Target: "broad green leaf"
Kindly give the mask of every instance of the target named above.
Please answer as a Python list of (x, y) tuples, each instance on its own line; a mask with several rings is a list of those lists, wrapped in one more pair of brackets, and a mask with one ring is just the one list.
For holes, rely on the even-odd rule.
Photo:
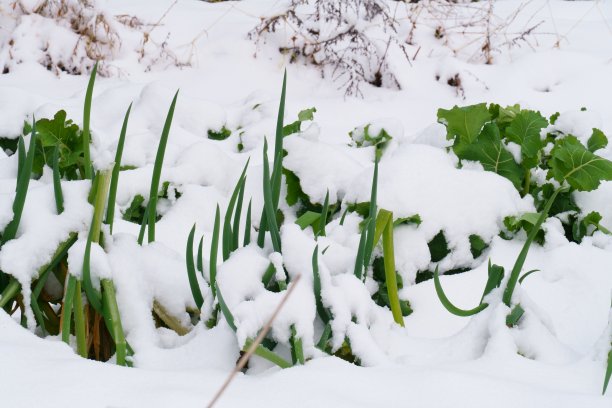
[[(530, 234), (537, 223), (541, 213), (525, 213), (520, 216), (509, 216), (504, 218), (503, 222), (505, 227), (511, 232), (516, 233), (522, 229), (528, 234)], [(540, 244), (543, 244), (545, 239), (545, 232), (540, 228), (534, 237), (534, 241)]]
[(569, 185), (579, 191), (591, 191), (597, 188), (602, 180), (612, 180), (612, 162), (594, 154), (585, 148), (575, 136), (567, 136), (557, 142), (551, 153), (551, 158), (549, 162), (550, 169), (548, 175), (559, 182), (567, 181)]
[(500, 107), (497, 119), (498, 123), (511, 123), (521, 112), (520, 105), (516, 104), (514, 105), (505, 107), (505, 108)]
[(454, 151), (460, 159), (475, 161), (480, 162), (485, 170), (494, 172), (506, 178), (512, 182), (516, 188), (520, 190), (524, 173), (520, 165), (517, 164), (512, 155), (505, 147), (501, 138), (498, 126), (494, 123), (490, 123), (485, 125), (480, 135), (474, 144), (460, 144), (455, 146)]
[(548, 125), (548, 121), (538, 112), (527, 110), (523, 110), (518, 113), (507, 128), (506, 131), (507, 138), (511, 141), (521, 146), (521, 150), (523, 162), (523, 167), (530, 168), (536, 167), (539, 163), (539, 153), (543, 146), (540, 136), (540, 131)]
[[(558, 193), (556, 198), (550, 209), (549, 215), (552, 216), (566, 212), (580, 212), (580, 208), (576, 205), (573, 194), (569, 190), (565, 190)], [(555, 192), (555, 186), (550, 183), (546, 183), (541, 186), (534, 187), (531, 194), (534, 198), (534, 203), (538, 212), (542, 210), (548, 200)]]
[(602, 131), (596, 128), (593, 128), (593, 132), (587, 143), (588, 151), (593, 152), (606, 147), (608, 143), (608, 139)]
[(477, 138), (485, 124), (491, 120), (491, 115), (485, 103), (463, 107), (456, 106), (449, 110), (439, 109), (437, 115), (439, 122), (447, 126), (447, 139), (451, 139), (458, 137), (460, 143), (469, 144), (474, 142)]
[(422, 222), (422, 220), (419, 214), (415, 214), (413, 215), (408, 217), (404, 217), (398, 218), (393, 221), (393, 226), (396, 227), (402, 225), (408, 225), (413, 224), (419, 226)]
[(450, 249), (448, 247), (448, 243), (442, 230), (437, 234), (436, 234), (432, 240), (428, 242), (428, 245), (431, 256), (431, 262), (439, 262), (444, 258), (450, 253)]
[(470, 250), (474, 259), (478, 258), (488, 246), (486, 242), (478, 235), (474, 234), (473, 234), (469, 236), (470, 248)]
[(318, 221), (321, 215), (321, 214), (311, 211), (306, 211), (303, 215), (298, 218), (295, 222), (303, 230), (312, 225), (317, 221)]
[(574, 222), (572, 226), (572, 237), (576, 242), (580, 243), (585, 236), (593, 235), (594, 232), (598, 230), (606, 234), (610, 234), (610, 231), (604, 227), (600, 224), (602, 217), (599, 212), (594, 211), (589, 213), (583, 218)]
[(41, 119), (36, 122), (36, 127), (38, 134), (37, 153), (33, 166), (33, 172), (36, 174), (42, 174), (43, 165), (53, 166), (54, 149), (58, 148), (58, 169), (61, 176), (73, 180), (78, 178), (77, 173), (77, 169), (83, 165), (83, 153), (82, 135), (77, 125), (70, 120), (66, 118), (66, 111), (60, 110), (55, 114), (53, 119)]

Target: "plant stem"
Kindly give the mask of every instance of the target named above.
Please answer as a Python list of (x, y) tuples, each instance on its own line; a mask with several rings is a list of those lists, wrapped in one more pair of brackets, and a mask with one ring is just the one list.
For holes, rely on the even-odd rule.
[(94, 203), (94, 214), (91, 229), (92, 227), (92, 243), (100, 243), (100, 235), (103, 216), (108, 194), (112, 174), (112, 170), (106, 169), (98, 172), (99, 181)]
[(531, 173), (530, 169), (527, 169), (525, 173), (525, 178), (523, 192), (522, 197), (526, 196), (528, 193), (529, 195), (530, 187)]
[(157, 300), (154, 300), (153, 305), (153, 309), (155, 313), (170, 329), (174, 331), (180, 336), (187, 334), (190, 330), (182, 325), (180, 321), (175, 317), (170, 314), (164, 306), (160, 304)]
[(393, 217), (390, 211), (390, 216), (386, 226), (383, 232), (383, 251), (384, 261), (385, 277), (390, 305), (393, 316), (396, 323), (403, 327), (404, 323), (403, 317), (399, 300), (394, 255), (393, 230)]
[(76, 287), (76, 278), (72, 275), (68, 274), (66, 282), (61, 318), (61, 331), (62, 341), (69, 345), (71, 325), (72, 311), (74, 298)]
[(84, 314), (82, 301), (81, 286), (81, 282), (77, 279), (75, 279), (76, 283), (75, 285), (74, 302), (73, 302), (75, 326), (75, 331), (77, 342), (77, 353), (84, 358), (88, 358), (87, 341), (86, 330)]
[(552, 205), (562, 188), (558, 188), (548, 200), (543, 210), (528, 236), (511, 272), (507, 285), (503, 295), (503, 302), (510, 307), (513, 293), (519, 278), (520, 273), (524, 264), (530, 247), (541, 226), (546, 219)]
[(122, 326), (115, 293), (115, 289), (112, 281), (108, 279), (102, 279), (101, 284), (103, 291), (103, 307), (105, 314), (110, 319), (111, 325), (108, 330), (113, 332), (113, 338), (116, 348), (116, 359), (117, 365), (124, 366), (126, 365), (127, 346)]

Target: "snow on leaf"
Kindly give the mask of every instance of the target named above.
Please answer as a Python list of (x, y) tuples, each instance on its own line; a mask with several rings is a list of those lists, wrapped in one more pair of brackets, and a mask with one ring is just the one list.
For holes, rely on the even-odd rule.
[(542, 141), (540, 137), (540, 131), (548, 125), (548, 121), (538, 112), (527, 110), (521, 110), (512, 121), (506, 130), (506, 133), (509, 140), (516, 143), (521, 146), (521, 152), (523, 159), (523, 163), (525, 167), (532, 168), (538, 164), (538, 154), (542, 148)]

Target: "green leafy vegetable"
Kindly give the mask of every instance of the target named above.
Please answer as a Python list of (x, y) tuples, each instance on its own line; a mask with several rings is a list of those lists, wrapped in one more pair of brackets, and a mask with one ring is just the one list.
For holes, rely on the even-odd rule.
[(450, 253), (450, 249), (448, 247), (448, 243), (442, 230), (437, 234), (436, 234), (432, 240), (428, 242), (428, 245), (431, 256), (431, 262), (439, 262), (444, 258)]
[(571, 187), (579, 191), (591, 191), (597, 188), (602, 180), (612, 180), (612, 162), (596, 155), (584, 147), (576, 137), (572, 136), (567, 136), (556, 143), (551, 153), (549, 177), (550, 175), (559, 182), (567, 181)]
[(482, 129), (485, 124), (490, 121), (491, 115), (485, 103), (463, 107), (456, 106), (449, 110), (441, 109), (438, 110), (438, 122), (445, 124), (447, 128), (447, 139), (457, 138), (458, 143), (465, 144), (471, 144), (476, 140)]
[(514, 184), (517, 189), (520, 189), (524, 172), (521, 167), (516, 162), (513, 155), (507, 150), (501, 138), (498, 126), (494, 123), (488, 123), (484, 127), (478, 139), (469, 144), (465, 143), (455, 144), (454, 151), (460, 159), (480, 162), (485, 170), (493, 172), (507, 178)]
[(604, 133), (600, 129), (593, 128), (591, 137), (588, 140), (587, 145), (589, 152), (594, 152), (598, 150), (606, 147), (608, 143), (608, 140)]

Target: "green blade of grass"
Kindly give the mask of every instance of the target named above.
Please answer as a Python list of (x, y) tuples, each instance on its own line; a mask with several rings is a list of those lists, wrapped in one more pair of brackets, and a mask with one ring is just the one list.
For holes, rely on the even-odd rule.
[(348, 207), (347, 207), (342, 214), (340, 220), (339, 225), (344, 225), (344, 223), (346, 216), (348, 212)]
[(303, 351), (302, 340), (297, 334), (295, 327), (295, 325), (291, 325), (291, 335), (290, 340), (292, 361), (294, 365), (299, 364), (303, 365), (305, 361)]
[(111, 326), (108, 327), (109, 331), (113, 333), (113, 339), (116, 347), (116, 359), (117, 365), (126, 366), (127, 345), (121, 321), (118, 305), (116, 300), (115, 289), (112, 281), (108, 279), (101, 279), (101, 286), (103, 290), (103, 299), (104, 315), (108, 316), (111, 322)]
[(267, 268), (262, 277), (262, 282), (265, 288), (267, 288), (272, 278), (275, 274), (276, 270), (274, 264), (270, 263)]
[(96, 62), (91, 72), (85, 96), (83, 120), (83, 128), (82, 133), (84, 157), (84, 178), (88, 179), (92, 179), (93, 175), (92, 171), (90, 155), (90, 120), (92, 100), (93, 90), (97, 71), (98, 63)]
[[(283, 142), (283, 129), (286, 93), (286, 82), (287, 76), (285, 69), (283, 80), (276, 127), (275, 138), (275, 145), (274, 160), (271, 182), (271, 193), (273, 200), (274, 213), (276, 213), (280, 196), (280, 190), (282, 174)], [(270, 225), (267, 216), (265, 207), (263, 207), (261, 216), (257, 242), (259, 247), (263, 248), (265, 241), (265, 234), (268, 230)]]
[[(376, 157), (375, 162), (371, 192), (369, 215), (369, 220), (376, 220), (377, 212), (377, 203), (376, 205), (377, 197), (378, 169), (378, 160)], [(370, 263), (372, 251), (374, 246), (375, 228), (375, 221), (369, 223), (367, 227), (368, 229), (364, 251), (364, 267), (367, 268)]]
[(246, 179), (246, 175), (242, 180), (240, 187), (233, 220), (232, 237), (232, 241), (231, 250), (234, 251), (239, 248), (239, 236), (242, 207), (243, 205), (244, 194)]
[(87, 358), (88, 354), (87, 343), (86, 327), (81, 290), (81, 283), (77, 278), (76, 282), (73, 305), (75, 328), (75, 332), (77, 343), (77, 352), (82, 358)]
[(320, 338), (316, 345), (317, 348), (329, 354), (330, 354), (330, 352), (328, 348), (328, 344), (329, 340), (331, 337), (332, 333), (331, 324), (328, 322), (325, 326)]
[(189, 234), (186, 247), (186, 264), (189, 282), (192, 295), (198, 309), (201, 310), (204, 301), (197, 279), (196, 274), (196, 270), (194, 262), (193, 245), (194, 237), (195, 233), (196, 225), (194, 224)]
[(507, 315), (506, 320), (506, 325), (509, 327), (513, 327), (517, 324), (524, 314), (525, 312), (523, 308), (518, 304), (512, 308), (511, 312)]
[(510, 307), (513, 293), (519, 278), (520, 273), (524, 264), (530, 247), (542, 224), (546, 219), (552, 205), (562, 188), (555, 189), (555, 191), (546, 203), (544, 208), (533, 227), (526, 240), (521, 251), (518, 256), (512, 270), (507, 284), (503, 294), (503, 302)]
[(388, 222), (383, 232), (383, 253), (384, 259), (385, 279), (387, 288), (387, 292), (391, 309), (395, 322), (404, 328), (404, 321), (399, 299), (395, 264), (394, 253), (393, 230), (393, 214), (387, 210), (389, 214), (387, 218)]
[(100, 313), (102, 313), (102, 299), (101, 295), (93, 286), (91, 279), (90, 261), (92, 244), (96, 244), (100, 241), (102, 220), (108, 193), (111, 174), (111, 170), (102, 170), (97, 173), (95, 178), (97, 185), (94, 202), (94, 211), (85, 249), (83, 264), (83, 274), (82, 279), (83, 283), (83, 287), (90, 303), (93, 308)]
[(0, 308), (6, 308), (9, 303), (19, 292), (21, 288), (20, 284), (14, 277), (10, 277), (7, 283), (0, 296)]
[(170, 106), (165, 122), (159, 143), (153, 170), (149, 197), (148, 214), (148, 242), (150, 243), (155, 241), (155, 228), (157, 212), (156, 209), (162, 167), (171, 126), (177, 99), (179, 91), (177, 91)]
[(247, 246), (250, 244), (251, 238), (251, 219), (252, 203), (252, 199), (250, 199), (249, 202), (245, 221), (243, 246)]
[[(281, 368), (289, 368), (293, 365), (281, 357), (277, 354), (271, 351), (260, 344), (257, 347), (254, 352), (254, 354), (271, 362), (275, 364)], [(243, 348), (243, 352), (248, 349), (252, 343), (252, 339), (247, 339)]]
[(313, 288), (314, 292), (317, 311), (319, 315), (323, 322), (327, 324), (331, 319), (331, 315), (327, 308), (323, 305), (321, 291), (321, 281), (319, 272), (318, 257), (318, 244), (314, 250), (312, 256), (313, 282)]
[(284, 72), (283, 82), (281, 96), (277, 118), (277, 122), (275, 139), (274, 162), (271, 180), (272, 186), (272, 190), (274, 201), (274, 206), (275, 210), (278, 209), (279, 199), (280, 201), (280, 195), (282, 172), (282, 163), (284, 154), (283, 149), (283, 128), (286, 91), (286, 71)]
[(532, 274), (538, 272), (540, 272), (540, 270), (536, 269), (534, 269), (527, 272), (520, 277), (518, 281), (519, 285), (520, 283), (521, 285), (525, 278), (526, 278)]
[(82, 272), (83, 286), (88, 299), (89, 304), (97, 311), (102, 314), (102, 296), (100, 292), (94, 288), (91, 280), (90, 261), (91, 255), (92, 237), (93, 233), (89, 232), (88, 237), (84, 253), (84, 256)]
[(321, 214), (311, 211), (307, 211), (299, 217), (295, 222), (302, 230), (306, 229), (307, 227), (312, 225), (320, 219), (321, 215)]
[(137, 241), (141, 247), (143, 243), (148, 220), (148, 215), (149, 207), (148, 203), (145, 207), (144, 213), (143, 215), (143, 219), (141, 223), (138, 236)]
[(51, 261), (47, 264), (40, 268), (39, 277), (33, 290), (31, 296), (31, 306), (38, 322), (43, 332), (43, 335), (46, 335), (46, 330), (43, 317), (37, 301), (49, 275), (53, 269), (58, 265), (61, 260), (65, 258), (69, 249), (77, 241), (77, 235), (73, 232), (67, 240), (61, 243), (57, 249)]
[(54, 194), (56, 206), (57, 213), (60, 214), (63, 212), (64, 208), (63, 203), (64, 203), (62, 190), (61, 183), (61, 179), (59, 169), (59, 149), (57, 146), (54, 150), (53, 163), (53, 178)]
[(197, 269), (204, 278), (203, 259), (203, 244), (204, 236), (202, 236), (200, 240), (198, 245), (197, 258)]
[(219, 305), (223, 315), (229, 327), (235, 332), (238, 330), (235, 324), (234, 317), (224, 300), (224, 299), (218, 285), (216, 287), (216, 292)]
[(18, 142), (17, 157), (18, 161), (17, 168), (17, 180), (19, 180), (21, 173), (23, 164), (25, 163), (26, 157), (25, 143), (23, 137), (24, 136), (20, 136)]
[(439, 278), (439, 274), (437, 266), (434, 272), (434, 282), (436, 293), (443, 306), (451, 313), (458, 316), (466, 317), (474, 315), (480, 312), (488, 307), (488, 303), (481, 303), (475, 308), (467, 310), (461, 309), (453, 305), (445, 294), (443, 290)]
[(327, 223), (327, 217), (329, 209), (329, 190), (327, 190), (319, 222), (318, 230), (315, 236), (326, 236), (325, 227)]
[(275, 214), (269, 170), (267, 151), (268, 148), (266, 140), (264, 138), (263, 161), (263, 180), (264, 202), (264, 208), (266, 212), (266, 215), (274, 250), (276, 252), (281, 253), (280, 233), (276, 221), (276, 214)]
[(612, 347), (608, 354), (607, 362), (607, 366), (604, 381), (602, 395), (605, 394), (611, 378), (612, 376)]
[(67, 274), (63, 300), (62, 313), (61, 322), (62, 320), (61, 329), (61, 337), (63, 342), (70, 345), (70, 337), (72, 314), (74, 296), (76, 289), (76, 284), (77, 278), (70, 274)]
[(481, 298), (481, 303), (483, 302), (485, 297), (494, 289), (500, 286), (504, 276), (504, 268), (500, 266), (496, 265), (492, 265), (489, 259), (488, 266), (488, 277), (483, 294)]
[[(231, 196), (225, 213), (224, 220), (222, 240), (222, 245), (223, 261), (227, 260), (232, 250), (232, 244), (234, 241), (232, 227), (232, 218), (238, 197), (245, 181), (246, 171), (250, 160), (249, 158), (236, 184)], [(234, 234), (238, 234), (237, 230)]]
[(216, 208), (215, 218), (211, 245), (209, 261), (209, 275), (211, 290), (214, 299), (216, 296), (216, 279), (217, 261), (219, 241), (220, 229), (220, 212), (219, 205), (217, 205)]
[(389, 222), (393, 223), (392, 213), (386, 210), (381, 209), (378, 214), (375, 225), (375, 230), (373, 244), (375, 248), (379, 241), (383, 234), (383, 233)]
[(45, 321), (42, 312), (39, 306), (39, 302), (38, 298), (49, 274), (49, 269), (40, 276), (31, 295), (30, 304), (36, 320), (41, 329), (43, 336), (47, 336), (48, 332), (45, 326)]
[(366, 219), (366, 223), (363, 227), (360, 237), (355, 263), (354, 273), (357, 278), (361, 280), (362, 278), (365, 261), (364, 263), (366, 239), (367, 237), (368, 226), (371, 222), (371, 219)]
[(116, 196), (120, 172), (121, 163), (125, 140), (129, 118), (132, 106), (131, 102), (125, 114), (117, 147), (110, 185), (105, 223), (105, 224), (109, 225), (111, 235), (113, 230), (115, 206)]
[(34, 118), (29, 146), (25, 161), (21, 167), (21, 171), (20, 176), (17, 182), (16, 192), (12, 207), (13, 213), (13, 218), (4, 229), (0, 243), (0, 247), (10, 240), (15, 238), (22, 216), (31, 176), (36, 147), (36, 142), (37, 136), (35, 119)]

